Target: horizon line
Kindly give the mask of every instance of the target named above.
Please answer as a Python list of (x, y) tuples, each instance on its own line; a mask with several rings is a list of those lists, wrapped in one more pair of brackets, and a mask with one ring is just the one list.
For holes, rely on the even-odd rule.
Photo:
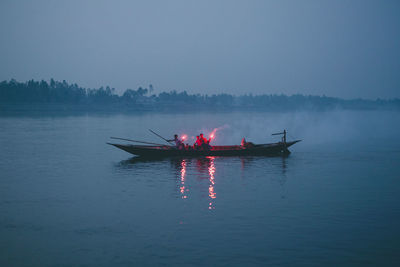
[[(192, 93), (185, 90), (170, 89), (165, 91), (157, 92), (153, 94), (149, 93), (148, 97), (152, 95), (158, 96), (163, 93), (171, 93), (175, 92), (179, 94), (185, 92), (189, 95), (201, 95), (199, 96), (228, 95), (234, 97), (253, 96), (251, 97), (266, 96), (286, 96), (288, 97), (297, 96), (329, 98), (347, 101), (357, 100), (370, 101), (377, 101), (381, 100), (386, 101), (393, 101), (400, 100), (400, 97), (384, 98), (379, 97), (375, 98), (365, 98), (361, 97), (351, 98), (345, 98), (336, 96), (332, 96), (324, 94), (320, 95), (314, 94), (307, 94), (297, 93), (293, 94), (277, 93), (241, 93), (243, 94), (228, 93), (222, 92), (224, 93)], [(10, 78), (9, 80), (4, 80), (0, 81), (0, 83), (6, 82), (8, 83), (12, 81), (25, 84), (31, 81), (36, 82), (40, 82), (44, 81), (50, 84), (51, 80), (61, 83), (65, 82), (69, 85), (76, 85), (81, 88), (87, 90), (100, 90), (101, 88), (106, 89), (107, 87), (113, 90), (117, 91), (118, 89), (109, 85), (100, 86), (99, 88), (84, 87), (75, 82), (70, 83), (64, 79), (62, 81), (51, 78), (49, 80), (43, 79), (38, 80), (32, 79), (24, 81), (19, 81), (14, 78)], [(121, 94), (113, 92), (116, 95), (121, 96), (128, 90), (135, 90), (131, 88), (122, 89)], [(147, 87), (153, 86), (150, 84), (147, 86), (139, 86), (136, 90), (138, 90), (140, 88), (149, 90)]]

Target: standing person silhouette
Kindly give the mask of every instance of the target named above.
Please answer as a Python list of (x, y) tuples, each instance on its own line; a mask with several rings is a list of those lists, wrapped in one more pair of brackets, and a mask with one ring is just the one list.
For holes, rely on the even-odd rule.
[(170, 140), (166, 140), (169, 141), (174, 141), (176, 146), (178, 149), (182, 149), (184, 148), (184, 144), (183, 144), (182, 140), (179, 139), (177, 134), (175, 134), (174, 137), (174, 139)]

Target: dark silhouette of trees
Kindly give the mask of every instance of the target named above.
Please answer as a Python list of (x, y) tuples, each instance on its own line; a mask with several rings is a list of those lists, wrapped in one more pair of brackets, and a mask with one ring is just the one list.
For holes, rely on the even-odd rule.
[(275, 111), (298, 110), (324, 110), (337, 108), (354, 109), (400, 109), (400, 99), (384, 100), (380, 99), (374, 100), (355, 99), (349, 100), (324, 96), (316, 96), (296, 94), (291, 96), (283, 95), (257, 95), (247, 94), (239, 96), (224, 94), (203, 95), (199, 94), (190, 94), (185, 91), (181, 92), (174, 91), (151, 94), (154, 90), (153, 86), (149, 84), (149, 89), (140, 87), (136, 90), (128, 89), (121, 95), (116, 94), (115, 89), (108, 86), (95, 89), (87, 89), (74, 84), (69, 84), (64, 80), (60, 82), (52, 79), (48, 82), (43, 80), (39, 81), (30, 80), (23, 83), (13, 80), (0, 82), (0, 105), (33, 104), (39, 105), (48, 104), (66, 104), (88, 108), (96, 106), (104, 109), (123, 110), (212, 110), (256, 110)]
[(122, 100), (125, 102), (130, 102), (135, 103), (139, 100), (144, 98), (144, 96), (148, 93), (148, 89), (144, 89), (141, 87), (139, 87), (136, 91), (131, 89), (127, 89), (122, 96)]
[(5, 103), (72, 103), (76, 104), (80, 103), (84, 103), (87, 97), (86, 89), (80, 87), (76, 84), (68, 84), (65, 80), (62, 82), (57, 82), (51, 79), (49, 84), (43, 80), (39, 82), (38, 81), (30, 80), (25, 83), (19, 83), (13, 79), (8, 82), (4, 81), (0, 83), (0, 102)]

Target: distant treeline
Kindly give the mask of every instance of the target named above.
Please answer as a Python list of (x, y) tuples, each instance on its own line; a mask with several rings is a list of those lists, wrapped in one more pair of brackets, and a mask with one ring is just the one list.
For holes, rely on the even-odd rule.
[(0, 108), (22, 105), (41, 106), (49, 106), (66, 105), (73, 108), (89, 110), (140, 111), (208, 110), (249, 110), (272, 111), (299, 110), (324, 110), (337, 108), (354, 109), (400, 109), (400, 99), (382, 100), (368, 100), (360, 99), (346, 100), (332, 97), (304, 95), (298, 94), (289, 96), (285, 95), (255, 95), (249, 94), (238, 96), (227, 94), (215, 94), (211, 95), (195, 94), (189, 94), (185, 91), (181, 92), (174, 91), (152, 94), (153, 89), (151, 85), (147, 88), (140, 88), (136, 90), (128, 89), (121, 95), (116, 94), (114, 88), (104, 87), (97, 89), (87, 89), (74, 84), (70, 84), (65, 81), (59, 82), (52, 79), (48, 82), (31, 80), (26, 82), (19, 82), (13, 80), (0, 82)]

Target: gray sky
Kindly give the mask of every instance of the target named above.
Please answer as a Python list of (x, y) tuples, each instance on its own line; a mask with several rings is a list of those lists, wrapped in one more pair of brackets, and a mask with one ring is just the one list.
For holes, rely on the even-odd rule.
[(158, 92), (166, 90), (186, 90), (193, 93), (227, 93), (238, 94), (249, 93), (322, 94), (347, 98), (385, 98), (400, 97), (400, 1), (353, 1), (347, 0), (325, 1), (321, 0), (311, 1), (193, 1), (189, 0), (175, 1), (14, 1), (0, 0), (0, 80), (16, 79), (22, 82), (29, 79), (64, 80), (86, 87), (96, 88), (107, 85), (114, 87), (120, 92), (128, 88), (146, 87), (151, 83)]

